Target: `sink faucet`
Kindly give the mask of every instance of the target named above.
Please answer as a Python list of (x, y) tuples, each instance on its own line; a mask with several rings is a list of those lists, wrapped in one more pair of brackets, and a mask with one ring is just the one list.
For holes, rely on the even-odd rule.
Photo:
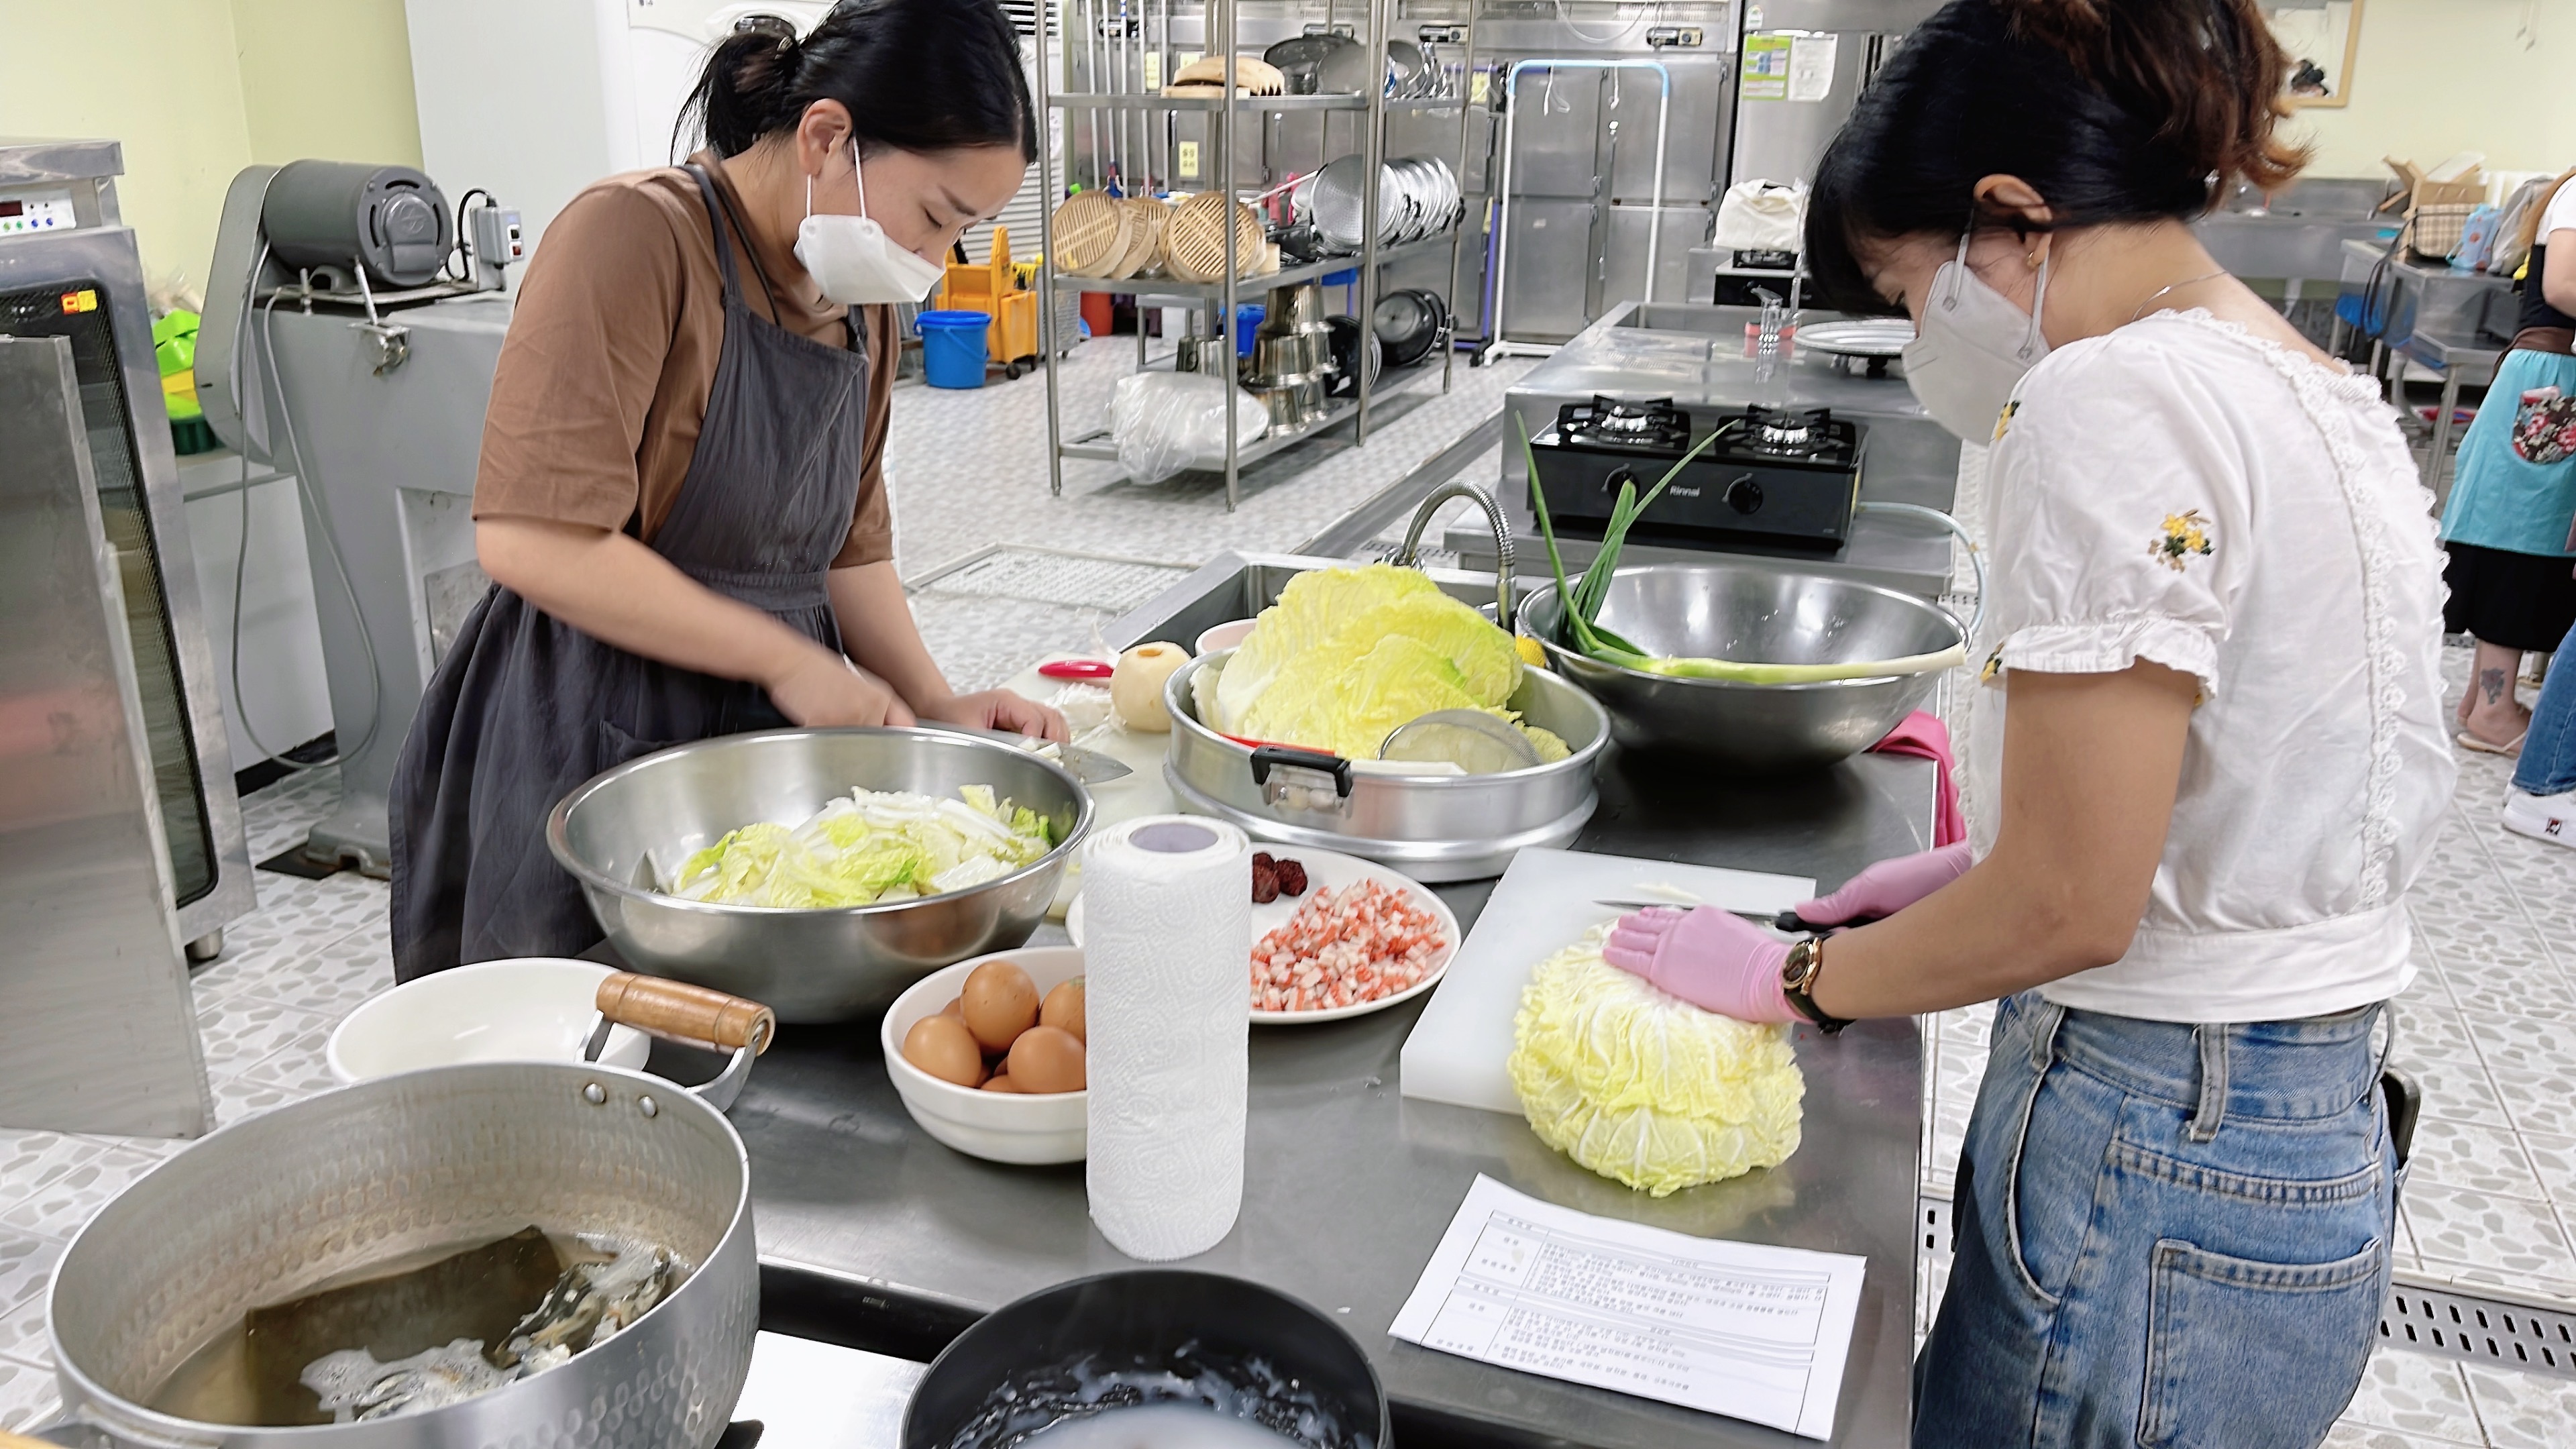
[(1419, 567), (1419, 543), (1433, 515), (1448, 501), (1464, 498), (1474, 502), (1485, 514), (1496, 544), (1497, 562), (1496, 575), (1497, 623), (1507, 634), (1513, 633), (1516, 613), (1513, 595), (1514, 549), (1509, 525), (1499, 501), (1487, 489), (1463, 480), (1453, 479), (1436, 487), (1416, 509), (1394, 563), (1403, 567)]

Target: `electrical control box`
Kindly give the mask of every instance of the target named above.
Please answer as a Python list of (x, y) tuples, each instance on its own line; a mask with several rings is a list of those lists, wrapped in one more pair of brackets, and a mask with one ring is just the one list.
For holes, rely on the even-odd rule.
[(470, 249), (476, 262), (478, 283), (498, 287), (499, 271), (524, 261), (526, 248), (520, 213), (514, 207), (484, 206), (470, 212), (468, 217)]
[(52, 230), (69, 230), (77, 226), (71, 192), (66, 190), (55, 192), (30, 192), (0, 195), (0, 235), (5, 235)]

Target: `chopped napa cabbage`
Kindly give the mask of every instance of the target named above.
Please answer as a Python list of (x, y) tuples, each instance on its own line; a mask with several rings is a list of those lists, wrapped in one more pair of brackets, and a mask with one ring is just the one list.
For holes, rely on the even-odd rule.
[[(1449, 708), (1485, 709), (1518, 723), (1503, 707), (1519, 688), (1524, 666), (1511, 638), (1465, 603), (1449, 598), (1416, 570), (1374, 564), (1363, 568), (1310, 571), (1293, 578), (1196, 702), (1202, 716), (1226, 734), (1322, 749), (1353, 758), (1375, 758), (1390, 731), (1430, 711)], [(1538, 730), (1532, 737), (1543, 759), (1564, 758), (1563, 742)]]
[(1043, 857), (1054, 845), (1053, 827), (1034, 811), (997, 800), (989, 786), (965, 786), (957, 799), (943, 800), (906, 792), (851, 791), (795, 827), (765, 822), (747, 825), (687, 857), (666, 891), (684, 898), (718, 903), (806, 909), (868, 905), (958, 890), (1002, 877)]
[(1779, 1163), (1799, 1147), (1803, 1083), (1785, 1027), (1743, 1023), (1693, 1006), (1602, 960), (1603, 928), (1540, 964), (1523, 994), (1507, 1069), (1536, 1135), (1587, 1168), (1657, 1197)]

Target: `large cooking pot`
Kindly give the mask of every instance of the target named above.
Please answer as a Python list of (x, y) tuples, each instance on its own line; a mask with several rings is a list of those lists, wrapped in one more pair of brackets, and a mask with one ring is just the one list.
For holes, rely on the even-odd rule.
[[(1086, 789), (1058, 764), (998, 740), (939, 729), (772, 729), (699, 741), (646, 756), (596, 776), (558, 802), (545, 827), (552, 855), (577, 879), (602, 930), (630, 967), (763, 1001), (789, 1023), (846, 1021), (884, 1006), (920, 977), (959, 960), (1022, 945), (1041, 923), (1095, 808)], [(676, 859), (751, 821), (800, 821), (855, 787), (950, 797), (964, 785), (982, 785), (1051, 821), (1058, 844), (1037, 862), (981, 885), (913, 900), (839, 909), (786, 909), (687, 901), (651, 888), (648, 851)]]
[(1312, 1449), (1382, 1449), (1390, 1440), (1388, 1407), (1376, 1371), (1347, 1329), (1294, 1297), (1246, 1280), (1191, 1270), (1147, 1269), (1108, 1273), (1039, 1290), (985, 1316), (949, 1345), (929, 1367), (906, 1408), (902, 1449), (985, 1449), (1053, 1422), (1095, 1412), (1104, 1404), (1190, 1402), (1262, 1425)]
[[(121, 1193), (76, 1236), (56, 1271), (49, 1301), (51, 1347), (67, 1422), (46, 1433), (61, 1443), (224, 1449), (708, 1449), (723, 1431), (747, 1374), (758, 1321), (758, 1276), (744, 1145), (719, 1110), (668, 1081), (612, 1067), (533, 1062), (464, 1064), (395, 1075), (333, 1090), (229, 1126), (186, 1149)], [(600, 1232), (664, 1245), (695, 1268), (679, 1288), (618, 1335), (548, 1371), (450, 1406), (370, 1422), (306, 1427), (247, 1427), (188, 1420), (145, 1407), (178, 1367), (256, 1306), (277, 1303), (373, 1268), (505, 1236), (534, 1224), (553, 1232)], [(719, 1046), (765, 1043), (764, 1012)]]
[(1170, 676), (1165, 701), (1174, 725), (1164, 772), (1176, 795), (1188, 808), (1232, 822), (1259, 839), (1293, 847), (1334, 850), (1370, 858), (1424, 882), (1481, 879), (1499, 874), (1521, 848), (1565, 846), (1580, 830), (1598, 804), (1592, 770), (1610, 738), (1608, 717), (1589, 695), (1545, 670), (1528, 669), (1507, 707), (1564, 739), (1571, 752), (1564, 760), (1489, 775), (1405, 776), (1373, 772), (1325, 752), (1248, 746), (1212, 729), (1198, 718), (1193, 679), (1233, 656), (1231, 649), (1204, 654)]

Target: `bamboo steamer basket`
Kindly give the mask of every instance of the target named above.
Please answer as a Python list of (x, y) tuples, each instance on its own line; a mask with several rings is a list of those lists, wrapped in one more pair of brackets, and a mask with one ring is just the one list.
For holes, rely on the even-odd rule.
[(1175, 278), (1202, 283), (1221, 281), (1226, 274), (1226, 219), (1230, 212), (1234, 229), (1238, 275), (1258, 275), (1265, 259), (1267, 239), (1259, 214), (1250, 206), (1212, 191), (1191, 196), (1176, 208), (1167, 225), (1162, 247), (1165, 266)]
[(1131, 217), (1130, 240), (1124, 255), (1105, 275), (1112, 279), (1125, 279), (1137, 276), (1159, 261), (1162, 241), (1171, 213), (1171, 207), (1150, 198), (1132, 197), (1121, 200), (1121, 206)]
[[(1219, 95), (1224, 91), (1225, 67), (1223, 57), (1203, 56), (1181, 67), (1163, 93), (1168, 96)], [(1273, 96), (1285, 93), (1286, 81), (1282, 71), (1259, 57), (1243, 55), (1237, 57), (1235, 66), (1236, 90), (1239, 95)]]
[(1105, 277), (1125, 256), (1132, 243), (1135, 217), (1120, 201), (1096, 190), (1076, 193), (1056, 208), (1052, 221), (1054, 259), (1058, 270), (1070, 276)]

